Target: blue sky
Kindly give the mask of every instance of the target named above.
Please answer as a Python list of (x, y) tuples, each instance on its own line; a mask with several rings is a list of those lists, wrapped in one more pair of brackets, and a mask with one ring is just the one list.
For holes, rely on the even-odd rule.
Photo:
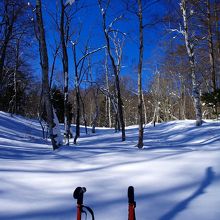
[[(111, 6), (108, 12), (108, 24), (118, 15), (124, 14), (124, 19), (116, 23), (116, 28), (123, 32), (127, 33), (123, 52), (122, 75), (130, 75), (135, 81), (137, 77), (135, 73), (134, 67), (137, 66), (138, 60), (138, 20), (136, 16), (124, 10), (123, 4), (116, 0), (112, 0)], [(79, 44), (77, 47), (77, 52), (80, 56), (86, 41), (90, 39), (91, 48), (96, 48), (105, 45), (105, 41), (102, 29), (101, 27), (102, 19), (98, 5), (96, 0), (84, 0), (85, 4), (89, 6), (80, 10), (74, 17), (71, 27), (72, 30), (78, 31), (81, 24), (81, 32), (79, 40)], [(163, 51), (160, 46), (160, 42), (165, 38), (164, 34), (163, 25), (159, 24), (159, 25), (144, 29), (144, 59), (143, 80), (145, 85), (149, 79), (150, 79), (163, 53)], [(47, 38), (47, 43), (50, 63), (52, 62), (51, 45), (54, 45), (54, 38), (59, 38), (59, 37), (54, 28), (54, 24), (51, 19), (47, 11), (55, 11), (56, 7), (56, 1), (44, 0), (43, 2), (43, 8), (45, 27)], [(162, 16), (165, 12), (162, 2), (154, 5), (144, 12), (144, 23), (150, 23), (152, 20), (152, 16)], [(74, 72), (73, 67), (71, 46), (69, 43), (69, 70), (71, 75)], [(104, 60), (104, 51), (93, 55), (92, 58), (93, 62)], [(62, 66), (58, 58), (56, 71), (62, 70)], [(75, 40), (77, 35), (73, 35), (72, 39)], [(73, 80), (69, 82), (73, 85)], [(73, 5), (69, 7), (75, 7)]]

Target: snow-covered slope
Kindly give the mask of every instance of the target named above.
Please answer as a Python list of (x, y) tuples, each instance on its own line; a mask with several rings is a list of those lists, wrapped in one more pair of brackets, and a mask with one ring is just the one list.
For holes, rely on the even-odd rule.
[(135, 189), (135, 198), (137, 203), (136, 214), (137, 220), (169, 220), (173, 219), (184, 220), (220, 220), (220, 122), (205, 122), (202, 127), (195, 127), (193, 121), (176, 121), (153, 126), (148, 124), (145, 129), (144, 150), (138, 150), (135, 146), (138, 133), (135, 127), (127, 128), (127, 142), (120, 142), (120, 134), (110, 129), (98, 129), (96, 134), (82, 134), (78, 146), (63, 147), (57, 151), (53, 152), (49, 143), (43, 140), (40, 125), (35, 121), (27, 120), (21, 117), (10, 117), (7, 113), (0, 112), (0, 219), (7, 220), (19, 220), (74, 219), (76, 210), (75, 201), (72, 197), (73, 190), (78, 186), (85, 186), (87, 191), (83, 202), (93, 208), (96, 220), (118, 220), (127, 219), (127, 187), (132, 184)]

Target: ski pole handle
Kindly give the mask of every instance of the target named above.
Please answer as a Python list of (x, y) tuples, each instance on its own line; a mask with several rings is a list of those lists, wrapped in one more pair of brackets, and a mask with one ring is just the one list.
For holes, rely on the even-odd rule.
[(81, 220), (82, 207), (83, 203), (83, 195), (86, 191), (86, 188), (84, 187), (77, 187), (74, 191), (73, 195), (74, 199), (77, 199), (77, 220)]
[(133, 186), (129, 186), (128, 189), (128, 220), (136, 220), (135, 214), (136, 202), (134, 200), (134, 188)]

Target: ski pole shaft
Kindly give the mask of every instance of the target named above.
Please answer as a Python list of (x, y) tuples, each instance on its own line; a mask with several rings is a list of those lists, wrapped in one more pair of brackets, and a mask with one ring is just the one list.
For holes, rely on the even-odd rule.
[(81, 220), (81, 213), (82, 209), (81, 205), (77, 205), (77, 220)]
[(77, 199), (77, 220), (81, 220), (82, 209), (83, 203), (83, 195), (86, 191), (86, 188), (84, 187), (77, 187), (74, 192), (73, 195), (74, 198)]
[(129, 186), (128, 189), (128, 220), (136, 220), (135, 214), (136, 202), (134, 200), (134, 188), (133, 186)]

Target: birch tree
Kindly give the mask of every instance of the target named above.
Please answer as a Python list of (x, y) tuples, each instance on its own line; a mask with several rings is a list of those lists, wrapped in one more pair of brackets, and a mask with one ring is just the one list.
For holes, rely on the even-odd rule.
[[(62, 62), (63, 66), (64, 82), (64, 135), (67, 141), (67, 145), (69, 145), (69, 138), (71, 134), (70, 129), (70, 119), (68, 95), (69, 72), (68, 62), (68, 58), (67, 45), (69, 38), (69, 28), (70, 23), (68, 15), (67, 17), (66, 9), (69, 4), (64, 4), (63, 0), (60, 0), (61, 7), (60, 28), (60, 34), (62, 53)], [(66, 17), (67, 21), (65, 23), (65, 19)]]
[(58, 126), (59, 126), (57, 122), (57, 118), (53, 109), (50, 94), (49, 84), (48, 73), (49, 69), (48, 58), (47, 47), (46, 43), (44, 27), (43, 20), (41, 2), (41, 0), (36, 0), (36, 14), (38, 33), (39, 50), (40, 56), (40, 63), (42, 71), (42, 86), (43, 102), (46, 109), (47, 118), (47, 122), (49, 130), (49, 135), (51, 139), (53, 150), (57, 149), (61, 143), (59, 128)]
[(189, 21), (188, 19), (189, 15), (188, 0), (181, 0), (180, 7), (182, 14), (183, 21), (183, 25), (184, 29), (183, 28), (183, 33), (185, 40), (185, 44), (187, 52), (189, 59), (191, 72), (192, 82), (192, 94), (194, 101), (195, 112), (196, 118), (196, 125), (199, 126), (202, 124), (202, 114), (200, 98), (199, 84), (197, 75), (196, 71), (195, 56), (195, 46), (194, 44), (195, 42), (193, 38), (193, 33), (190, 33), (189, 26)]
[(115, 82), (117, 97), (117, 102), (118, 116), (120, 124), (122, 135), (122, 141), (125, 141), (126, 137), (125, 132), (125, 126), (123, 112), (123, 106), (121, 94), (120, 85), (120, 79), (119, 77), (121, 65), (121, 57), (116, 57), (116, 60), (114, 57), (111, 47), (111, 39), (110, 34), (114, 32), (114, 31), (112, 28), (113, 24), (120, 19), (120, 16), (112, 21), (108, 27), (107, 24), (107, 19), (106, 15), (110, 2), (110, 0), (107, 1), (106, 7), (104, 7), (102, 0), (98, 0), (98, 2), (100, 9), (102, 17), (102, 30), (103, 30), (106, 43), (106, 46), (108, 54), (112, 67), (115, 78)]

